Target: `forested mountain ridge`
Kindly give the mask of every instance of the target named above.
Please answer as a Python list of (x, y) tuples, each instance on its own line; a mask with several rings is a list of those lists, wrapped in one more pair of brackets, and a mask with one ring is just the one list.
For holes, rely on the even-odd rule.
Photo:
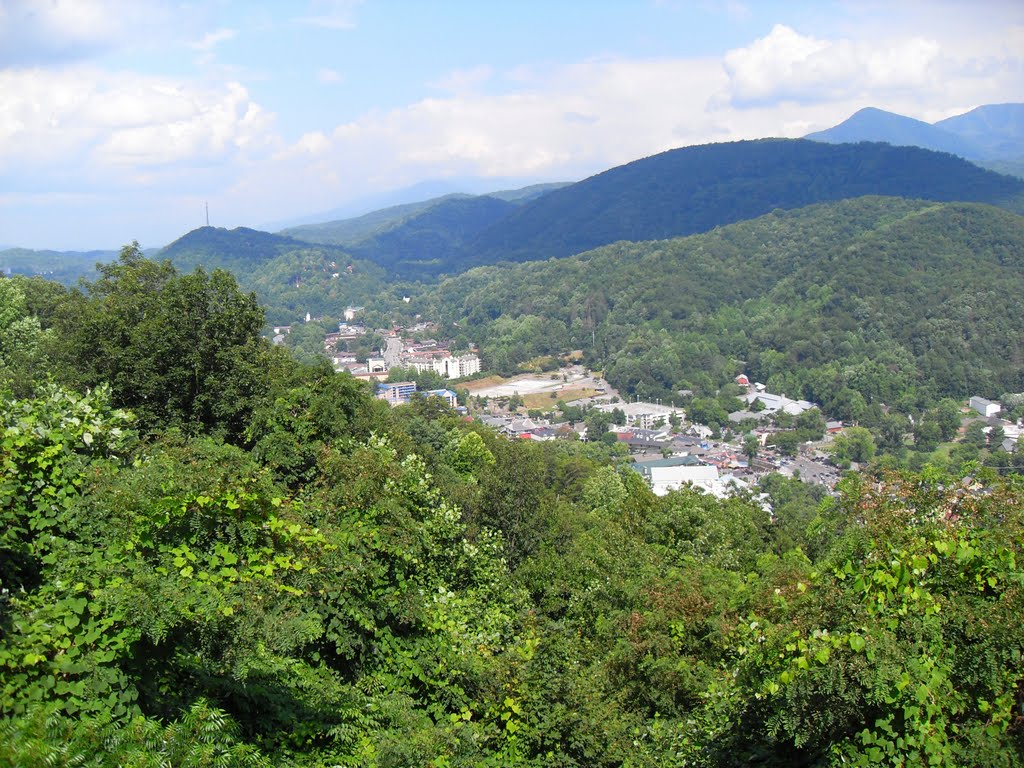
[(690, 237), (642, 243), (621, 243), (563, 259), (479, 268), (442, 282), (417, 309), (470, 329), (490, 366), (511, 371), (524, 360), (578, 348), (619, 388), (646, 396), (671, 398), (679, 388), (710, 392), (743, 370), (778, 391), (805, 396), (850, 419), (857, 414), (845, 401), (892, 403), (900, 398), (1024, 390), (1024, 218), (991, 206), (867, 197), (768, 215)]
[(554, 192), (515, 211), (511, 216), (484, 231), (471, 245), (461, 267), (505, 260), (530, 260), (566, 256), (620, 240), (640, 241), (688, 235), (759, 216), (778, 208), (791, 209), (811, 204), (874, 194), (947, 201), (961, 200), (994, 204), (1024, 212), (1024, 181), (989, 172), (955, 156), (911, 147), (894, 147), (883, 144), (832, 145), (804, 140), (766, 139), (762, 140), (706, 145), (672, 150), (620, 166)]
[(963, 114), (937, 121), (934, 125), (939, 128), (959, 135), (976, 147), (984, 159), (1024, 160), (1024, 103), (1008, 103), (982, 106)]
[(90, 251), (57, 251), (20, 248), (7, 248), (0, 251), (0, 274), (39, 275), (68, 286), (74, 285), (81, 277), (92, 278), (96, 276), (95, 267), (97, 263), (111, 262), (117, 258), (117, 251), (94, 250)]
[(533, 185), (517, 189), (495, 191), (484, 195), (473, 195), (462, 193), (454, 193), (421, 201), (386, 207), (355, 217), (294, 226), (281, 230), (278, 234), (314, 243), (348, 246), (354, 245), (386, 230), (392, 230), (434, 207), (454, 200), (485, 197), (492, 198), (519, 205), (538, 198), (549, 192), (569, 185), (569, 181)]
[(384, 290), (384, 270), (370, 262), (357, 259), (338, 246), (313, 244), (287, 237), (245, 228), (228, 229), (203, 227), (186, 234), (157, 253), (154, 258), (170, 260), (181, 271), (223, 269), (232, 273), (245, 290), (255, 291), (266, 311), (268, 321), (273, 324), (287, 324), (309, 313), (315, 317), (339, 318), (347, 304), (360, 303)]
[(307, 247), (309, 243), (293, 238), (243, 227), (239, 227), (229, 230), (221, 227), (203, 226), (187, 233), (159, 251), (156, 257), (170, 260), (178, 267), (187, 271), (200, 266), (210, 269), (223, 268), (236, 273), (242, 273), (257, 268), (290, 250)]
[(352, 253), (404, 278), (427, 278), (446, 271), (460, 260), (465, 249), (477, 234), (496, 222), (502, 220), (517, 208), (516, 204), (488, 196), (450, 199), (429, 208), (398, 224), (348, 246)]

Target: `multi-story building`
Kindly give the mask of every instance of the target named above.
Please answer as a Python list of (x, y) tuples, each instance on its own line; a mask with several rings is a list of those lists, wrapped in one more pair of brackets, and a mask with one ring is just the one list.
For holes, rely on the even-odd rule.
[(390, 382), (377, 385), (377, 397), (388, 402), (391, 406), (407, 403), (417, 390), (417, 386), (415, 382)]

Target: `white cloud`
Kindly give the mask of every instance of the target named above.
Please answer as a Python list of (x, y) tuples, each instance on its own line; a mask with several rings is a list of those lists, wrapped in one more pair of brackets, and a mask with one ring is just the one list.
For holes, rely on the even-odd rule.
[(163, 27), (170, 16), (170, 10), (161, 2), (126, 2), (122, 0), (0, 0), (0, 66), (22, 66), (77, 60), (111, 47), (127, 45), (140, 35), (144, 36)]
[(780, 23), (766, 36), (746, 47), (728, 51), (723, 64), (730, 80), (723, 96), (731, 103), (741, 107), (785, 100), (810, 103), (870, 94), (876, 99), (890, 91), (932, 87), (940, 81), (941, 47), (935, 40), (913, 37), (897, 40), (855, 41), (846, 39), (826, 40), (803, 35)]
[(54, 71), (38, 69), (0, 71), (0, 171), (15, 168), (54, 169), (69, 165), (87, 166), (97, 170), (144, 166), (225, 162), (237, 153), (272, 142), (273, 117), (251, 100), (246, 89), (237, 82), (211, 87), (176, 80), (125, 73), (112, 73), (89, 66)]
[(236, 37), (237, 31), (233, 29), (222, 28), (205, 34), (202, 39), (191, 44), (194, 49), (205, 52), (210, 51), (221, 43), (232, 39)]

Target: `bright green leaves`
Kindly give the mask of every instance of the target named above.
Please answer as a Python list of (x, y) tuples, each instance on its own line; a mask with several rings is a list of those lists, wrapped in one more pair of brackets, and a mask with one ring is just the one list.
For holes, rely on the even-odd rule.
[(735, 705), (768, 724), (765, 736), (772, 744), (808, 745), (830, 741), (832, 756), (849, 765), (988, 764), (993, 756), (1012, 749), (993, 707), (1024, 681), (1020, 663), (1024, 629), (1018, 618), (1024, 606), (1018, 585), (1024, 582), (1016, 563), (1024, 540), (1019, 536), (1024, 498), (1004, 485), (995, 485), (983, 492), (945, 478), (883, 483), (856, 499), (859, 522), (834, 544), (836, 564), (809, 576), (795, 576), (774, 591), (800, 595), (784, 604), (776, 603), (785, 613), (749, 618), (737, 636), (736, 684), (728, 689)]

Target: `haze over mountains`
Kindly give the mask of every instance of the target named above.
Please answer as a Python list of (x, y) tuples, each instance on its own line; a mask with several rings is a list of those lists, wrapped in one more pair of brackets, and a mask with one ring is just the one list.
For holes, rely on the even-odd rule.
[(871, 107), (860, 110), (843, 122), (829, 129), (809, 134), (804, 138), (816, 141), (831, 143), (862, 142), (885, 142), (893, 145), (914, 146), (955, 154), (1003, 172), (1021, 173), (1024, 169), (1024, 104), (1013, 103), (981, 106), (964, 114), (941, 120), (931, 124), (901, 115)]

